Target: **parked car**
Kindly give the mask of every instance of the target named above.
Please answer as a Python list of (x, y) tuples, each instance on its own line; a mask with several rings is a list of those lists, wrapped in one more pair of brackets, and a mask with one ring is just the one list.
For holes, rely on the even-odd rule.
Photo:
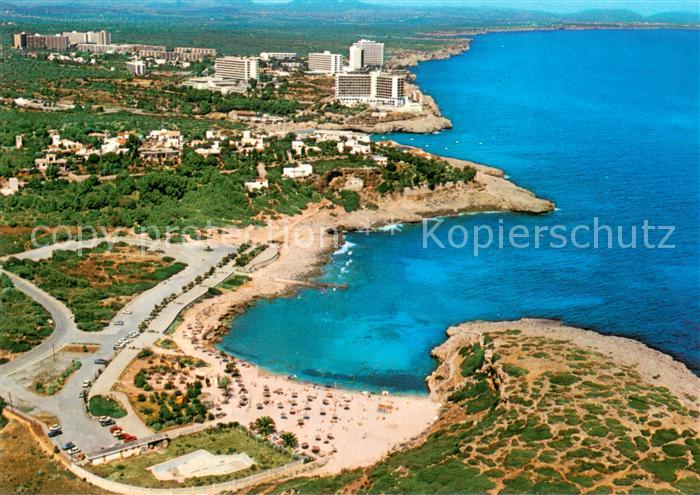
[(70, 451), (71, 449), (75, 448), (75, 445), (71, 442), (67, 442), (62, 446), (62, 450), (66, 451)]
[(106, 418), (104, 419), (100, 418), (99, 421), (100, 425), (104, 427), (104, 426), (108, 426), (116, 424), (115, 423), (114, 419), (110, 418)]
[(88, 380), (84, 380), (82, 383), (82, 387), (84, 388), (88, 388), (90, 385), (90, 381)]
[(50, 439), (51, 438), (58, 436), (62, 434), (62, 432), (60, 429), (56, 429), (54, 430), (50, 430), (47, 435)]
[(114, 323), (115, 326), (123, 326), (124, 324), (124, 322), (120, 320), (116, 321)]
[(49, 429), (50, 431), (59, 430), (61, 429), (59, 424), (53, 424)]
[(86, 392), (85, 391), (81, 391), (79, 394), (79, 398), (82, 399), (84, 399), (86, 395)]
[(97, 365), (106, 365), (110, 362), (106, 359), (102, 358), (98, 358), (93, 362)]
[(125, 310), (124, 309), (123, 314), (127, 314), (128, 315), (132, 314), (132, 311), (130, 310)]

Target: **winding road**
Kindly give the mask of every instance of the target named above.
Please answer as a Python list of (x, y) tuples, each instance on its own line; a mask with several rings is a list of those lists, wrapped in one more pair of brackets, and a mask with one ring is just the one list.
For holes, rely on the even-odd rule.
[[(47, 413), (58, 418), (64, 433), (54, 439), (56, 446), (71, 441), (85, 452), (89, 453), (113, 445), (115, 440), (108, 431), (87, 413), (85, 403), (79, 396), (84, 380), (94, 381), (88, 395), (109, 394), (112, 386), (139, 350), (154, 343), (163, 333), (185, 307), (238, 270), (233, 261), (216, 270), (216, 265), (224, 256), (237, 252), (237, 246), (216, 245), (210, 248), (202, 242), (179, 244), (120, 237), (92, 239), (88, 241), (59, 243), (14, 255), (18, 258), (38, 260), (48, 258), (56, 250), (71, 250), (93, 247), (104, 241), (115, 242), (122, 241), (158, 250), (186, 264), (186, 268), (152, 288), (140, 294), (127, 304), (101, 332), (85, 332), (78, 329), (72, 314), (66, 305), (29, 282), (5, 271), (17, 288), (41, 305), (50, 313), (54, 321), (54, 332), (43, 343), (0, 367), (0, 395), (12, 400), (12, 405), (26, 411)], [(31, 374), (41, 361), (48, 359), (64, 345), (75, 344), (99, 344), (99, 351), (79, 356), (82, 366), (70, 378), (59, 392), (52, 396), (39, 395), (28, 389)], [(150, 321), (148, 328), (117, 354), (113, 348), (117, 341), (138, 328), (156, 306), (168, 296), (182, 292), (183, 287), (211, 269), (215, 268), (215, 274), (181, 294), (162, 309), (156, 318)], [(129, 404), (124, 405), (131, 414), (117, 421), (130, 433), (138, 437), (153, 434), (131, 410)], [(93, 362), (99, 358), (106, 359), (111, 362), (103, 370)]]

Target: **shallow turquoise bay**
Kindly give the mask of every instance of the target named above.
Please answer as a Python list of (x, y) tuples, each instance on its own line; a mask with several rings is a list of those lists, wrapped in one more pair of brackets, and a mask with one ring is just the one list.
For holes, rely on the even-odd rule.
[(594, 216), (607, 225), (622, 226), (626, 242), (632, 225), (641, 226), (645, 219), (654, 225), (676, 227), (669, 241), (674, 249), (571, 248), (487, 249), (474, 256), (471, 244), (463, 249), (423, 245), (423, 225), (404, 226), (398, 231), (348, 235), (349, 246), (333, 256), (321, 279), (349, 285), (346, 291), (304, 290), (290, 298), (259, 302), (234, 321), (221, 349), (275, 371), (319, 383), (371, 390), (390, 389), (397, 392), (425, 392), (424, 379), (434, 368), (429, 349), (443, 341), (447, 326), (473, 319), (498, 320), (531, 317), (559, 318), (570, 324), (635, 338), (685, 361), (696, 373), (700, 368), (700, 79), (700, 34), (696, 31), (565, 31), (557, 32), (492, 34), (478, 37), (469, 52), (453, 59), (422, 64), (417, 70), (418, 81), (454, 123), (454, 129), (434, 135), (395, 135), (390, 138), (444, 155), (465, 158), (503, 168), (516, 183), (558, 203), (556, 213), (537, 217), (500, 213), (469, 215), (443, 221), (437, 236), (444, 241), (451, 226), (505, 226), (592, 225)]

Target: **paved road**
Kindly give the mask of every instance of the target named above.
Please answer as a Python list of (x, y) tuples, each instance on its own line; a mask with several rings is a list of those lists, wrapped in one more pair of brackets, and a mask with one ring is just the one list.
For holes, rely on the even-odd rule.
[[(11, 275), (18, 288), (41, 304), (51, 313), (56, 325), (54, 333), (41, 345), (0, 367), (0, 394), (12, 397), (15, 406), (22, 405), (51, 414), (59, 418), (64, 434), (56, 438), (56, 445), (71, 441), (87, 453), (115, 444), (107, 429), (100, 427), (98, 422), (87, 414), (84, 403), (79, 397), (83, 380), (94, 380), (101, 367), (94, 364), (96, 358), (114, 359), (90, 391), (91, 396), (100, 391), (105, 394), (139, 349), (154, 342), (187, 304), (203, 294), (210, 285), (215, 285), (237, 270), (232, 263), (217, 271), (215, 275), (168, 304), (150, 324), (149, 329), (130, 344), (136, 349), (126, 349), (115, 356), (114, 344), (138, 327), (158, 304), (171, 294), (180, 292), (184, 286), (213, 267), (226, 255), (237, 251), (235, 246), (217, 246), (207, 251), (204, 245), (192, 243), (180, 244), (157, 243), (146, 241), (147, 245), (188, 264), (184, 270), (138, 296), (125, 306), (102, 332), (84, 332), (77, 329), (70, 312), (65, 305), (28, 282)], [(23, 372), (29, 372), (37, 362), (50, 356), (52, 351), (68, 343), (95, 343), (101, 346), (98, 352), (79, 357), (82, 365), (55, 396), (40, 396), (28, 390), (22, 380)], [(19, 258), (44, 259), (57, 249), (74, 249), (92, 247), (105, 240), (141, 243), (140, 239), (116, 238), (57, 244), (15, 255)], [(130, 417), (125, 420), (136, 436), (151, 433), (138, 421)]]

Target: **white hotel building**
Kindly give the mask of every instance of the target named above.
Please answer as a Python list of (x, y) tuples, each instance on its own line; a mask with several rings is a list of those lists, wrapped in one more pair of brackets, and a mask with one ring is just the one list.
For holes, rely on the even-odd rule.
[(369, 73), (342, 73), (336, 74), (336, 85), (335, 90), (336, 100), (343, 104), (350, 105), (359, 103), (374, 106), (386, 106), (399, 107), (404, 106), (407, 102), (405, 91), (405, 76), (396, 74), (389, 74), (377, 71)]
[(362, 39), (350, 46), (350, 56), (349, 65), (352, 70), (358, 70), (367, 67), (382, 67), (384, 60), (384, 43), (379, 43), (374, 41)]
[(338, 74), (342, 69), (343, 56), (339, 54), (333, 54), (327, 50), (322, 53), (308, 53), (308, 64), (309, 70), (316, 73), (331, 74)]
[(216, 76), (225, 79), (230, 79), (247, 82), (251, 79), (258, 79), (258, 62), (257, 58), (249, 57), (240, 57), (227, 56), (215, 59), (215, 72)]

